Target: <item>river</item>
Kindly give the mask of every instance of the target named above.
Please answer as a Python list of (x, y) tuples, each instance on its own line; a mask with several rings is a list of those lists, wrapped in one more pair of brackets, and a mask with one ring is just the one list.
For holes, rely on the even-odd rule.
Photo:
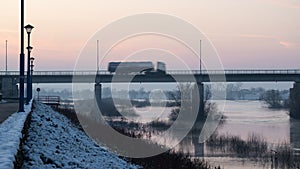
[[(300, 121), (295, 120), (291, 120), (288, 114), (288, 110), (274, 110), (267, 108), (263, 102), (257, 101), (227, 101), (223, 110), (221, 110), (226, 117), (223, 123), (218, 127), (217, 131), (218, 135), (238, 136), (243, 140), (247, 140), (249, 136), (254, 135), (259, 137), (267, 142), (269, 147), (275, 147), (279, 144), (285, 143), (286, 144), (291, 145), (295, 148), (300, 148)], [(263, 164), (257, 161), (249, 160), (245, 158), (240, 158), (226, 154), (215, 154), (207, 148), (206, 144), (199, 144), (197, 141), (198, 134), (194, 134), (185, 138), (175, 149), (182, 152), (187, 153), (196, 158), (200, 156), (203, 157), (204, 152), (204, 160), (216, 166), (220, 165), (223, 168), (237, 169), (244, 168), (254, 169), (255, 168), (271, 168), (271, 164)], [(137, 120), (144, 122), (146, 122), (157, 119), (166, 120), (171, 111), (172, 108), (166, 108), (150, 107), (148, 108), (135, 108), (139, 116)], [(217, 105), (222, 102), (216, 101)]]

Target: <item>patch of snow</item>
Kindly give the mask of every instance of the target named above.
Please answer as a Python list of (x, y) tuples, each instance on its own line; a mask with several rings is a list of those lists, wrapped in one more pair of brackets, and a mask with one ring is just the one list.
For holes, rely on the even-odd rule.
[(23, 168), (89, 168), (93, 168), (97, 169), (102, 168), (140, 168), (139, 166), (133, 165), (118, 157), (117, 155), (110, 152), (105, 147), (99, 146), (82, 131), (75, 126), (68, 118), (54, 111), (49, 107), (40, 103), (35, 103), (35, 108), (33, 109), (30, 128), (28, 130), (28, 136), (23, 149), (26, 161), (24, 163)]
[(31, 109), (32, 102), (31, 101), (29, 105), (25, 105), (25, 112), (17, 112), (13, 114), (1, 124), (0, 125), (0, 168), (3, 169), (10, 169), (14, 168), (14, 165), (15, 157), (17, 154), (19, 148), (20, 142), (21, 137), (22, 139), (22, 131), (27, 117)]
[(0, 100), (0, 105), (2, 103), (6, 103), (8, 101), (2, 100)]

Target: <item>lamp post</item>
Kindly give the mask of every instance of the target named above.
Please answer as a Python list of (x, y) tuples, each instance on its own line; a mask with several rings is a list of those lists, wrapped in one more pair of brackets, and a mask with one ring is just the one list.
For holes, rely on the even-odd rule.
[(200, 40), (200, 47), (199, 51), (200, 63), (200, 75), (202, 75), (202, 40)]
[(29, 24), (24, 27), (25, 28), (28, 35), (28, 44), (27, 51), (28, 49), (27, 64), (27, 103), (26, 101), (27, 105), (30, 101), (32, 97), (32, 93), (31, 86), (32, 86), (31, 81), (30, 60), (30, 55), (33, 48), (30, 45), (30, 36), (31, 32), (34, 27), (31, 25)]
[(19, 81), (20, 86), (19, 101), (19, 112), (24, 112), (24, 0), (21, 0), (21, 15), (20, 19), (21, 23), (21, 34), (20, 36), (21, 38), (20, 43), (21, 41), (20, 50), (20, 70)]
[(31, 78), (32, 78), (31, 76), (30, 57), (31, 52), (33, 48), (34, 47), (28, 46), (27, 48), (28, 52), (27, 65), (27, 98), (26, 102), (27, 100), (26, 104), (30, 104), (29, 103), (32, 97), (32, 89), (31, 91), (32, 82)]
[[(30, 59), (31, 64), (30, 65), (31, 71), (31, 75), (34, 75), (33, 74), (33, 70), (34, 64), (33, 63), (35, 59), (36, 58), (32, 57)], [(32, 81), (32, 76), (31, 77), (31, 83)]]
[(7, 53), (8, 41), (6, 39), (6, 54), (5, 59), (6, 57), (5, 62), (6, 66), (5, 67), (6, 75), (7, 73), (7, 68), (8, 70), (7, 65)]
[(33, 63), (35, 58), (33, 57), (31, 57), (30, 60), (31, 64), (30, 65), (30, 70), (31, 74), (30, 81), (30, 96), (32, 100), (32, 95), (33, 89), (32, 91), (33, 87), (32, 82), (33, 74), (33, 70), (34, 64)]

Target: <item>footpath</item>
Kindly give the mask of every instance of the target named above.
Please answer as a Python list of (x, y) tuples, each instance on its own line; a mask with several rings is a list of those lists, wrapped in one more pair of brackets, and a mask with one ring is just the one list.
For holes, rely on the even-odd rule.
[(12, 114), (4, 121), (0, 124), (0, 168), (3, 169), (10, 169), (14, 168), (14, 162), (16, 161), (16, 157), (19, 150), (21, 140), (23, 136), (22, 131), (24, 127), (25, 122), (28, 115), (31, 111), (32, 102), (29, 103), (31, 104), (25, 106), (24, 108), (25, 112), (17, 112)]
[(19, 105), (17, 101), (0, 101), (0, 124), (4, 121), (12, 114), (18, 111), (18, 105)]

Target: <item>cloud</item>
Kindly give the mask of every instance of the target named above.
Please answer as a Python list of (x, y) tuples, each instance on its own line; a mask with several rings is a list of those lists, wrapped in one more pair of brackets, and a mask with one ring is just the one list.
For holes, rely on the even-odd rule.
[(282, 37), (269, 35), (261, 34), (222, 34), (208, 33), (211, 35), (218, 36), (219, 38), (222, 37), (235, 37), (239, 38), (254, 39), (258, 42), (262, 41), (263, 40), (269, 40), (273, 42), (272, 44), (278, 44), (283, 47), (289, 49), (298, 47), (299, 43), (292, 42), (287, 40)]
[(290, 42), (284, 41), (279, 41), (279, 44), (283, 46), (285, 48), (293, 48), (297, 45), (295, 44)]
[(250, 38), (265, 39), (277, 39), (277, 37), (272, 36), (268, 35), (256, 34), (240, 34), (237, 36), (241, 37)]
[(274, 36), (267, 35), (257, 34), (240, 34), (240, 37), (248, 38), (263, 39), (269, 39), (273, 40), (277, 42), (282, 46), (285, 48), (295, 48), (297, 46), (296, 43), (291, 42), (284, 40), (282, 40), (282, 38)]

